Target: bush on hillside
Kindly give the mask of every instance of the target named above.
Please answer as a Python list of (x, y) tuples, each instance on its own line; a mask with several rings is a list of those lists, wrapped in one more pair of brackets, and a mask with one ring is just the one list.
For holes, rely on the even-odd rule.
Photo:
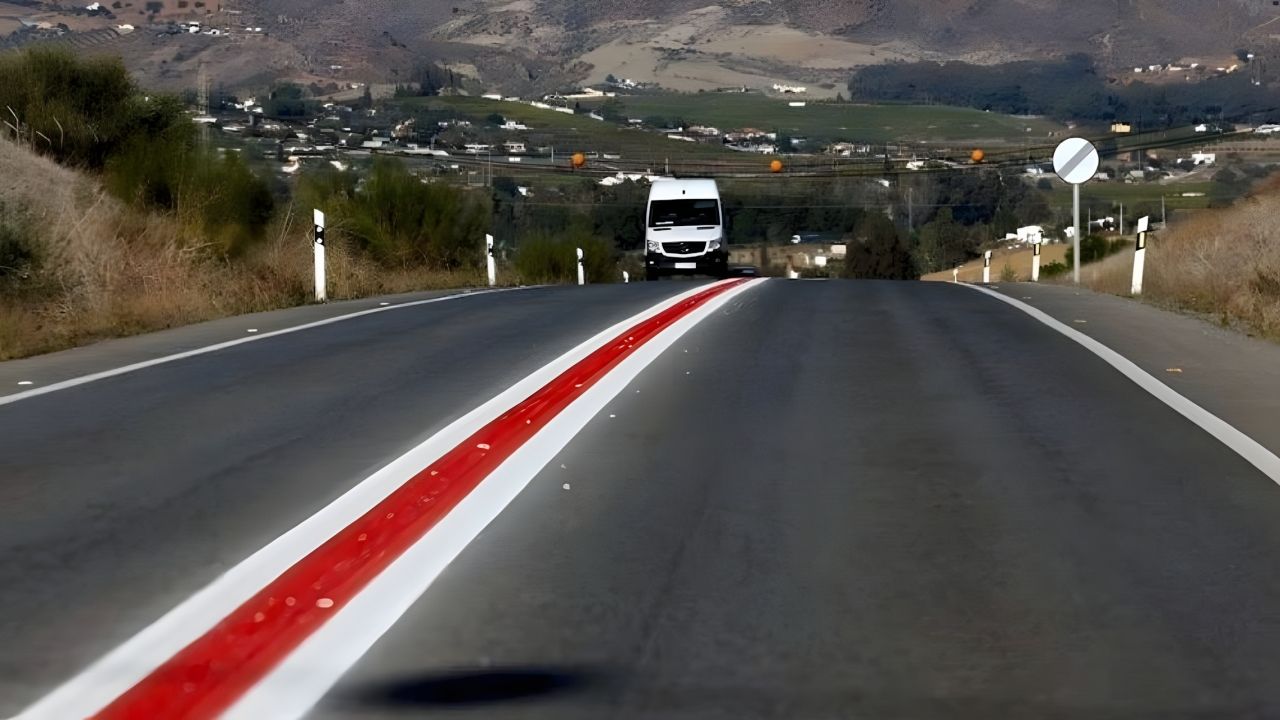
[[(584, 249), (584, 271), (588, 283), (611, 283), (620, 279), (620, 273), (612, 244), (580, 228), (560, 233), (535, 234), (521, 240), (516, 249), (514, 261), (516, 270), (523, 282), (530, 284), (576, 283), (577, 273), (576, 247)], [(632, 272), (633, 276), (638, 276), (638, 272)]]
[(173, 125), (180, 116), (181, 106), (154, 104), (141, 97), (120, 59), (80, 60), (67, 50), (38, 47), (19, 53), (0, 56), (0, 106), (5, 114), (4, 121), (16, 127), (6, 127), (11, 137), (18, 133), (23, 143), (64, 163), (96, 169), (103, 167), (111, 153), (134, 137), (144, 137), (154, 129), (159, 110), (167, 114), (162, 124)]
[(63, 164), (104, 172), (105, 184), (113, 194), (142, 208), (176, 213), (187, 227), (204, 237), (209, 248), (223, 254), (236, 254), (261, 237), (271, 217), (273, 198), (267, 185), (236, 157), (221, 158), (203, 147), (180, 99), (166, 95), (142, 95), (118, 59), (79, 59), (66, 50), (38, 48), (0, 58), (0, 105), (12, 110), (8, 135)]
[[(1090, 235), (1083, 238), (1080, 244), (1081, 259), (1082, 265), (1098, 261), (1124, 250), (1132, 242), (1125, 238), (1108, 239), (1104, 237), (1095, 235)], [(1074, 266), (1074, 245), (1066, 249), (1065, 263), (1069, 266)]]
[(10, 213), (4, 205), (0, 203), (0, 294), (18, 289), (31, 276), (39, 261), (38, 248), (24, 222)]
[(334, 218), (334, 224), (383, 264), (404, 266), (419, 265), (442, 270), (475, 269), (483, 262), (482, 239), (490, 225), (490, 198), (455, 186), (427, 183), (410, 173), (402, 161), (390, 158), (380, 158), (375, 161), (367, 179), (359, 187), (348, 174), (327, 170), (306, 176), (298, 195), (300, 199), (326, 211)]

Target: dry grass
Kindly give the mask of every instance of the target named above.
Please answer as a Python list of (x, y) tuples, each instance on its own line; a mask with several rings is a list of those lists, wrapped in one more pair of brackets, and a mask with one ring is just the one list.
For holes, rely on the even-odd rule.
[[(1020, 248), (1014, 250), (998, 249), (993, 252), (991, 267), (991, 281), (1009, 282), (1029, 280), (1031, 272), (1032, 252), (1031, 248)], [(962, 282), (981, 282), (983, 261), (979, 258), (966, 263), (959, 268), (958, 280)], [(1054, 262), (1065, 262), (1066, 244), (1049, 244), (1042, 246), (1041, 267)], [(950, 281), (954, 278), (950, 269), (921, 276), (922, 281)]]
[[(137, 212), (118, 203), (89, 178), (4, 142), (0, 142), (0, 200), (8, 210), (21, 209), (22, 222), (36, 241), (40, 263), (34, 278), (21, 289), (0, 294), (0, 360), (27, 356), (114, 337), (151, 331), (225, 316), (292, 306), (307, 302), (311, 292), (311, 246), (306, 234), (310, 228), (288, 217), (273, 228), (269, 239), (239, 259), (222, 261), (208, 254), (205, 242), (172, 218)], [(443, 273), (417, 268), (390, 271), (351, 251), (337, 237), (329, 246), (330, 295), (335, 299), (478, 284), (482, 278), (476, 273)]]
[[(1155, 304), (1207, 316), (1221, 324), (1280, 341), (1280, 231), (1274, 219), (1280, 215), (1280, 185), (1274, 184), (1228, 209), (1198, 213), (1149, 239), (1142, 299)], [(1091, 266), (1081, 281), (1096, 290), (1121, 295), (1129, 295), (1132, 267), (1132, 252), (1127, 252)]]

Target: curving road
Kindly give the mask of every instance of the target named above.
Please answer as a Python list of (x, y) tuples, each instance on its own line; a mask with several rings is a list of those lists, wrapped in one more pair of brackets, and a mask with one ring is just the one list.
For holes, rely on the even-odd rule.
[[(967, 288), (921, 283), (767, 281), (733, 296), (648, 364), (579, 431), (321, 700), (310, 716), (322, 718), (1266, 718), (1280, 714), (1280, 487), (1256, 467), (1077, 344), (1020, 311)], [(670, 282), (605, 287), (532, 289), (401, 309), (247, 344), (0, 406), (0, 716), (22, 710), (391, 460), (594, 334), (695, 286)]]

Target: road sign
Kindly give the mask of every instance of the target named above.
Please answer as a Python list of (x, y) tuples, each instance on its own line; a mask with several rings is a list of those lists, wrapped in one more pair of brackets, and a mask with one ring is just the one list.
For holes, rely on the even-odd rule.
[(1097, 149), (1087, 139), (1074, 137), (1065, 140), (1055, 149), (1053, 160), (1055, 171), (1061, 179), (1073, 186), (1073, 254), (1074, 260), (1073, 281), (1078, 284), (1080, 280), (1080, 186), (1094, 177), (1098, 170), (1100, 158)]
[(1091, 180), (1097, 173), (1100, 160), (1097, 149), (1087, 139), (1075, 137), (1067, 139), (1060, 143), (1054, 152), (1053, 161), (1055, 171), (1061, 179), (1070, 184), (1079, 185)]

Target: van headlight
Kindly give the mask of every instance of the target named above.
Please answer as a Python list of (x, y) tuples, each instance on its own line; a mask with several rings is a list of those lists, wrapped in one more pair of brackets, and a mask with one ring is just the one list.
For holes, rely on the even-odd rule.
[(722, 241), (721, 237), (716, 239), (712, 240), (708, 243), (708, 251), (714, 251), (720, 249), (722, 245)]
[(659, 252), (661, 249), (661, 244), (658, 240), (654, 239), (649, 239), (647, 242), (647, 252)]

